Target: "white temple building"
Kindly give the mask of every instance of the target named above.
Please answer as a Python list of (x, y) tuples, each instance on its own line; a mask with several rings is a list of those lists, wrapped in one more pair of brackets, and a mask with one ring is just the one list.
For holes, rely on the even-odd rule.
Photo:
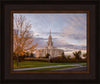
[(49, 58), (53, 58), (59, 56), (61, 56), (64, 51), (65, 50), (60, 49), (57, 49), (57, 48), (53, 46), (52, 35), (51, 37), (51, 32), (50, 30), (50, 34), (48, 38), (47, 46), (41, 49), (37, 49), (36, 52), (36, 57), (40, 57), (38, 58), (43, 57), (45, 57), (47, 53), (50, 55)]

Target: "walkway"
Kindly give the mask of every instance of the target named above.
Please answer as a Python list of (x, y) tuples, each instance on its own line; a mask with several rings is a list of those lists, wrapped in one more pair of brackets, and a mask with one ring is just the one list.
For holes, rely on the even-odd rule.
[(51, 68), (58, 67), (71, 66), (78, 66), (78, 67), (82, 65), (78, 64), (70, 64), (68, 65), (57, 65), (49, 66), (39, 67), (27, 68), (14, 69), (14, 71), (22, 71), (31, 70), (40, 69)]
[(60, 69), (52, 70), (53, 71), (86, 71), (87, 69), (87, 67), (85, 66), (81, 66), (79, 67), (67, 68)]

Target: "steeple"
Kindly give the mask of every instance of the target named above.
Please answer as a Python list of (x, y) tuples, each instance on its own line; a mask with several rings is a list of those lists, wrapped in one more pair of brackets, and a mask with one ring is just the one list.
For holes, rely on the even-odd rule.
[(50, 32), (49, 36), (48, 41), (52, 41), (51, 30), (50, 28)]
[(50, 28), (50, 33), (48, 39), (47, 46), (49, 49), (53, 47), (53, 45), (51, 33), (51, 29)]

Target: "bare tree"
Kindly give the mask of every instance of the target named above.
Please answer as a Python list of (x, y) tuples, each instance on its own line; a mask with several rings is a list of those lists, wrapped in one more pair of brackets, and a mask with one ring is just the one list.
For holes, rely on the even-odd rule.
[[(33, 40), (34, 40), (32, 33), (30, 31), (31, 27), (31, 23), (30, 25), (28, 21), (27, 23), (27, 18), (26, 20), (25, 16), (19, 15), (20, 16), (15, 16), (14, 19), (14, 26), (13, 39), (14, 39), (13, 42), (13, 48), (14, 52), (17, 56), (17, 59), (19, 56), (23, 56), (25, 53), (25, 52), (29, 51), (27, 52), (34, 52), (37, 45), (37, 43), (35, 44), (33, 44)], [(18, 59), (17, 61), (18, 64)]]
[(81, 55), (81, 51), (76, 51), (74, 52), (73, 53), (73, 54), (77, 60), (79, 60)]

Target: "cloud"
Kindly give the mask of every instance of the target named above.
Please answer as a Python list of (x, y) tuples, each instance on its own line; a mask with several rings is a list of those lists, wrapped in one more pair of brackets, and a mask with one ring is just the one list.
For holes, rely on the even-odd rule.
[(73, 17), (69, 17), (68, 21), (67, 19), (66, 22), (67, 23), (62, 29), (62, 33), (60, 35), (65, 39), (67, 40), (63, 40), (64, 41), (68, 40), (66, 41), (69, 43), (70, 43), (81, 46), (82, 45), (86, 46), (86, 42), (87, 38), (86, 34), (87, 36), (86, 32), (87, 34), (86, 28), (87, 30), (86, 25), (86, 15), (84, 18), (82, 15), (78, 15), (78, 17), (76, 17), (76, 15), (71, 16)]
[[(85, 20), (84, 21), (82, 19), (84, 19), (83, 17), (80, 16), (80, 17), (71, 17), (69, 20), (69, 21), (67, 21), (67, 23), (70, 23), (64, 27), (63, 27), (63, 33), (62, 36), (64, 36), (72, 39), (75, 39), (75, 40), (82, 40), (83, 39), (83, 40), (86, 39), (86, 21)], [(82, 21), (81, 21), (82, 20)]]
[(34, 38), (33, 44), (34, 43), (38, 43), (37, 49), (38, 48), (44, 48), (42, 47), (46, 46), (46, 42), (44, 38)]
[(70, 34), (68, 35), (70, 39), (71, 38), (77, 40), (85, 40), (86, 39), (86, 35), (82, 35), (81, 33), (81, 35), (77, 34)]
[(79, 45), (72, 43), (68, 43), (67, 41), (58, 39), (55, 39), (54, 41), (54, 45), (57, 47), (62, 47), (60, 48), (65, 47), (67, 48), (65, 49), (78, 49), (81, 50), (79, 49), (85, 50), (86, 49), (86, 45)]
[(32, 33), (35, 35), (33, 36), (39, 36), (41, 34), (37, 32)]

